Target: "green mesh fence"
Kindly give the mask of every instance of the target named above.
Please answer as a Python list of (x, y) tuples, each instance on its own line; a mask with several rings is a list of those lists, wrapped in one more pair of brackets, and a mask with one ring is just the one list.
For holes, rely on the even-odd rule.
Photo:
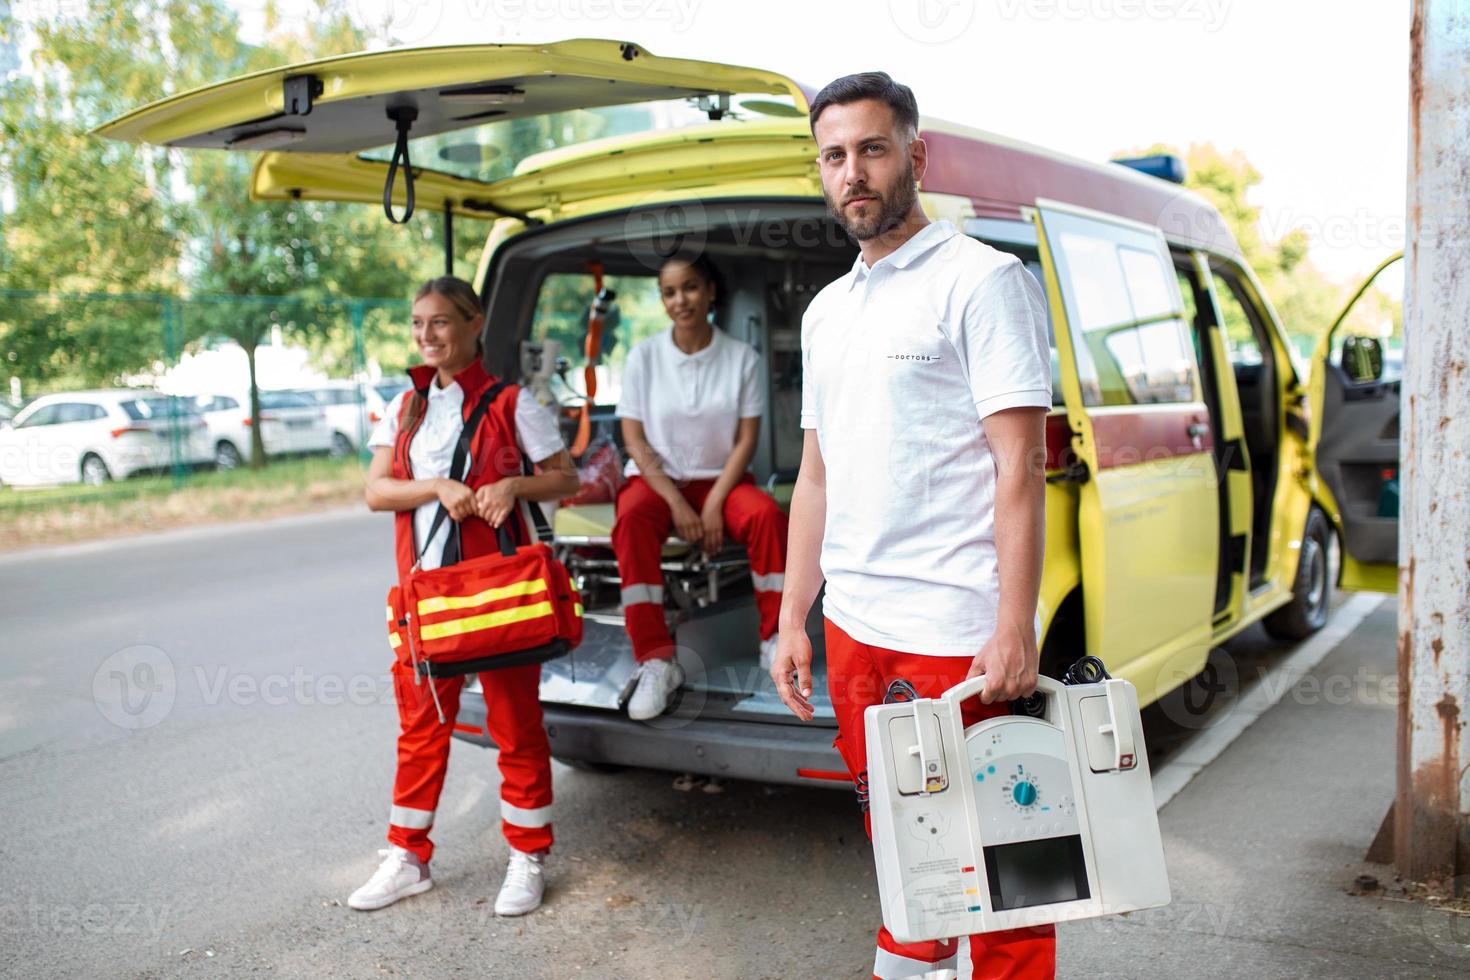
[(3, 289), (0, 300), (0, 507), (50, 506), (61, 500), (144, 494), (287, 463), (307, 467), (366, 459), (368, 435), (401, 382), (412, 352), (407, 300), (264, 296), (173, 296), (154, 294), (74, 294)]

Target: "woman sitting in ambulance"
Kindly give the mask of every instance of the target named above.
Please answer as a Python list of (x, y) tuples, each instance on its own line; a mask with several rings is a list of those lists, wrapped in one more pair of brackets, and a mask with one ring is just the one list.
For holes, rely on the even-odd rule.
[(683, 679), (664, 614), (660, 552), (670, 532), (712, 554), (721, 549), (727, 534), (747, 549), (760, 619), (760, 661), (766, 670), (774, 653), (786, 552), (787, 517), (772, 498), (756, 487), (747, 468), (755, 450), (765, 403), (758, 353), (751, 346), (726, 334), (711, 322), (710, 313), (718, 297), (718, 273), (705, 256), (678, 254), (666, 260), (659, 271), (659, 289), (671, 326), (635, 346), (627, 355), (617, 413), (629, 459), (624, 470), (630, 479), (618, 492), (612, 538), (621, 580), (621, 602), (638, 669), (637, 682), (627, 708), (630, 719), (650, 719), (662, 713)]
[[(455, 277), (432, 279), (417, 291), (412, 309), (412, 337), (425, 363), (409, 369), (413, 387), (393, 400), (368, 442), (374, 451), (364, 492), (370, 510), (395, 512), (395, 548), (399, 577), (405, 576), (421, 551), (423, 568), (441, 567), (454, 524), (465, 559), (497, 551), (495, 528), (507, 521), (517, 544), (529, 543), (529, 535), (516, 505), (518, 498), (550, 502), (577, 491), (579, 481), (552, 414), (513, 384), (498, 394), (472, 438), (467, 483), (449, 479), (452, 456), (464, 423), (485, 390), (498, 380), (486, 372), (479, 343), (484, 317), (473, 287)], [(431, 830), (444, 780), (463, 676), (423, 679), (408, 665), (406, 655), (391, 666), (401, 730), (397, 740), (397, 765), (384, 859), (373, 877), (349, 897), (350, 907), (363, 910), (377, 909), (430, 889)], [(499, 749), (502, 831), (511, 849), (508, 870), (494, 907), (498, 915), (520, 915), (539, 907), (544, 889), (543, 858), (552, 844), (550, 755), (538, 695), (540, 665), (535, 664), (481, 672), (487, 729)], [(449, 516), (429, 542), (424, 539), (441, 504)], [(539, 475), (522, 476), (519, 461), (522, 452), (537, 463)], [(443, 722), (428, 686), (435, 684)]]

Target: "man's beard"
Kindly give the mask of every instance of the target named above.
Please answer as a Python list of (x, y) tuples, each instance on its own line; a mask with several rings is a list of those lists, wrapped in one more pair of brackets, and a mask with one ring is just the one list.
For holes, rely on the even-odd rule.
[(852, 238), (860, 242), (872, 239), (891, 231), (900, 225), (916, 204), (917, 192), (912, 159), (909, 159), (905, 171), (886, 194), (868, 185), (847, 192), (848, 199), (854, 196), (874, 196), (878, 198), (878, 213), (870, 218), (849, 218), (844, 210), (826, 191), (825, 186), (823, 192), (829, 211)]

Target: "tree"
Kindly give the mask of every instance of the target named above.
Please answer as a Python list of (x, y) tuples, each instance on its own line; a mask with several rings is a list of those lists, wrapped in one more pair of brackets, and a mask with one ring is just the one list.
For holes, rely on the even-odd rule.
[[(1241, 151), (1225, 152), (1208, 143), (1191, 145), (1182, 155), (1174, 148), (1163, 144), (1119, 156), (1165, 153), (1183, 156), (1186, 167), (1185, 186), (1199, 193), (1218, 209), (1279, 316), (1284, 328), (1299, 351), (1309, 353), (1359, 283), (1344, 286), (1333, 283), (1312, 264), (1308, 255), (1310, 238), (1304, 229), (1292, 229), (1275, 241), (1265, 240), (1261, 227), (1261, 209), (1249, 201), (1248, 194), (1263, 178)], [(1385, 312), (1398, 305), (1376, 287), (1365, 298), (1365, 308)], [(1224, 324), (1229, 335), (1236, 336), (1250, 328), (1244, 322)]]
[[(416, 283), (442, 270), (442, 218), (425, 214), (404, 228), (387, 223), (375, 208), (310, 202), (254, 202), (247, 199), (251, 158), (220, 151), (174, 152), (92, 138), (87, 130), (136, 106), (249, 71), (362, 49), (369, 39), (345, 14), (342, 0), (318, 0), (311, 16), (289, 28), (272, 5), (265, 9), (266, 43), (252, 47), (241, 42), (238, 18), (221, 0), (100, 0), (75, 17), (63, 14), (29, 25), (35, 42), (25, 74), (12, 75), (0, 90), (1, 162), (13, 204), (0, 226), (0, 290), (43, 292), (42, 296), (9, 295), (0, 307), (0, 355), (28, 385), (57, 388), (116, 383), (125, 375), (159, 367), (171, 352), (164, 342), (165, 303), (175, 299), (182, 313), (177, 338), (197, 344), (228, 336), (246, 350), (253, 417), (259, 419), (253, 356), (259, 342), (277, 328), (300, 339), (338, 371), (358, 365), (348, 310), (354, 297), (386, 298), (393, 302), (372, 304), (365, 320), (368, 352), (401, 367), (410, 355), (403, 301)], [(456, 252), (467, 264), (476, 261), (485, 228), (478, 222), (460, 222)], [(15, 21), (5, 20), (0, 29), (6, 39), (17, 37)]]
[[(241, 346), (247, 357), (252, 415), (252, 467), (265, 464), (260, 437), (255, 349), (275, 328), (292, 335), (332, 363), (357, 365), (346, 301), (357, 296), (402, 301), (414, 284), (440, 272), (442, 221), (418, 219), (403, 227), (386, 222), (377, 208), (316, 202), (258, 202), (247, 198), (251, 160), (238, 154), (206, 151), (185, 155), (186, 182), (197, 191), (184, 223), (192, 247), (190, 284), (196, 293), (256, 297), (245, 303), (205, 305), (191, 336), (228, 336)], [(273, 5), (266, 7), (266, 43), (256, 49), (217, 43), (197, 69), (212, 73), (206, 80), (187, 76), (190, 87), (208, 80), (366, 48), (368, 39), (333, 0), (316, 0), (317, 8), (302, 30), (286, 30)], [(378, 302), (362, 322), (367, 348), (405, 365), (409, 355), (407, 316), (393, 319), (394, 306)], [(477, 224), (456, 230), (457, 253), (475, 257), (483, 228)], [(214, 6), (217, 22), (206, 34), (230, 39), (239, 33), (233, 13)]]
[[(109, 294), (117, 298), (87, 302), (51, 297), (9, 296), (0, 310), (0, 348), (9, 371), (27, 380), (75, 385), (106, 382), (159, 360), (163, 354), (160, 302), (122, 298), (123, 294), (176, 293), (179, 247), (172, 231), (174, 214), (166, 193), (168, 162), (161, 151), (95, 140), (85, 135), (88, 127), (157, 91), (163, 77), (162, 62), (142, 56), (131, 64), (118, 57), (120, 52), (153, 50), (152, 7), (145, 3), (103, 11), (90, 21), (60, 21), (36, 25), (33, 73), (13, 76), (0, 84), (0, 165), (14, 202), (0, 233), (0, 289)], [(11, 19), (0, 24), (5, 40), (17, 40), (18, 24)], [(103, 85), (100, 71), (117, 80)]]

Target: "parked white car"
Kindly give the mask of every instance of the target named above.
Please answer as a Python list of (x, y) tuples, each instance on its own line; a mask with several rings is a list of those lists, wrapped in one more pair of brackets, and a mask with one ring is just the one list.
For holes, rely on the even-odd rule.
[(267, 453), (303, 454), (329, 452), (332, 445), (332, 434), (325, 412), (313, 399), (294, 391), (262, 391), (259, 396), (263, 425), (269, 419), (280, 423), (280, 442), (275, 446), (268, 446)]
[(407, 390), (410, 386), (406, 376), (398, 375), (396, 376), (382, 378), (372, 384), (372, 386), (386, 404), (392, 401), (395, 396), (402, 392)]
[[(332, 448), (332, 433), (324, 411), (312, 399), (301, 393), (286, 391), (260, 391), (261, 437), (267, 457), (288, 454), (326, 452)], [(248, 396), (218, 395), (197, 395), (192, 401), (207, 423), (211, 457), (217, 469), (232, 469), (251, 460), (252, 447)]]
[[(212, 457), (217, 469), (233, 469), (249, 458), (251, 445), (249, 436), (248, 409), (240, 398), (227, 395), (197, 395), (191, 401), (206, 421)], [(262, 431), (269, 436), (270, 429), (267, 425)]]
[[(13, 486), (35, 486), (82, 482), (95, 485), (150, 470), (160, 470), (171, 466), (173, 439), (169, 397), (153, 390), (117, 389), (63, 393), (41, 396), (16, 415), (13, 422), (0, 429), (0, 482)], [(179, 400), (179, 451), (184, 463), (191, 466), (210, 461), (206, 422), (184, 398)]]
[(331, 433), (331, 453), (335, 456), (344, 456), (357, 451), (364, 440), (384, 414), (386, 401), (373, 384), (347, 381), (330, 381), (310, 388), (293, 389), (298, 393), (313, 399), (324, 410)]

